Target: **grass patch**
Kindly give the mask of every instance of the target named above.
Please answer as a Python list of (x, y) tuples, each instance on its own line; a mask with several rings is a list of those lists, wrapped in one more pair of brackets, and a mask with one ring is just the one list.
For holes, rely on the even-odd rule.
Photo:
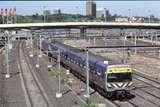
[(85, 102), (86, 102), (83, 107), (99, 107), (98, 104), (97, 104), (90, 99), (91, 98), (86, 98)]
[[(60, 73), (61, 83), (64, 84), (65, 84), (70, 86), (71, 84), (69, 80), (69, 79), (66, 74), (65, 69), (62, 68)], [(57, 68), (55, 67), (51, 67), (53, 68), (49, 68), (49, 71), (52, 77), (54, 78), (58, 78), (58, 73), (59, 75), (58, 71), (59, 72)]]
[(53, 68), (49, 68), (49, 71), (52, 77), (54, 78), (58, 75), (57, 71), (55, 67), (51, 67)]

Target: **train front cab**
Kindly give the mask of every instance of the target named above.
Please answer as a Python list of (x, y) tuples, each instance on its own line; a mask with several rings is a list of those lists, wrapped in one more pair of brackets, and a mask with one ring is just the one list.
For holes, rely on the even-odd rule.
[(117, 96), (123, 96), (128, 94), (130, 89), (131, 89), (132, 83), (132, 70), (130, 66), (126, 65), (111, 65), (107, 67), (106, 78), (106, 89), (108, 93), (107, 93), (110, 98), (113, 94)]

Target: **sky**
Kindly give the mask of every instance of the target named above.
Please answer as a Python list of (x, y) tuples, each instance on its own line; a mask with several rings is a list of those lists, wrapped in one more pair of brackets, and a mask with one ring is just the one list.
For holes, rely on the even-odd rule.
[[(61, 9), (62, 13), (66, 13), (81, 14), (85, 15), (86, 13), (86, 1), (0, 1), (0, 8), (8, 8), (16, 6), (17, 10), (17, 14), (25, 15), (29, 15), (37, 13), (42, 14), (43, 8), (45, 6), (47, 10), (51, 10), (52, 13), (54, 9), (57, 8)], [(97, 9), (103, 9), (105, 8), (109, 10), (112, 15), (115, 14), (126, 16), (130, 16), (128, 15), (130, 14), (132, 16), (149, 16), (150, 14), (154, 14), (153, 15), (160, 18), (160, 1), (122, 1), (117, 0), (113, 1), (93, 1), (96, 3), (97, 7)], [(131, 10), (130, 13), (129, 14), (129, 8)], [(79, 8), (76, 8), (77, 7)]]

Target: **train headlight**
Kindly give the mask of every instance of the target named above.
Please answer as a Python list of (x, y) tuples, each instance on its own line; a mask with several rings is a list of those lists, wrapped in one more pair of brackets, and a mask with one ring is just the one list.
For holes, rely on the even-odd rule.
[(112, 88), (111, 84), (107, 84), (108, 89), (109, 88)]

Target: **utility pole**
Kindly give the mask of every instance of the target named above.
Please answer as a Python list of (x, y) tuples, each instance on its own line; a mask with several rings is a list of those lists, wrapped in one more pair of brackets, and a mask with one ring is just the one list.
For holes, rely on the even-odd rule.
[(86, 53), (86, 95), (83, 96), (85, 97), (90, 97), (89, 84), (89, 53), (87, 48)]
[(37, 39), (37, 61), (36, 68), (39, 68), (40, 67), (39, 62), (38, 49), (38, 45), (39, 43)]
[(104, 8), (104, 12), (105, 16), (104, 14), (105, 19), (105, 23), (107, 20), (106, 9), (107, 8)]
[(129, 13), (129, 23), (131, 20), (131, 9), (128, 9)]
[(62, 97), (61, 88), (61, 76), (60, 78), (61, 74), (60, 76), (61, 72), (60, 59), (60, 50), (58, 48), (58, 57), (57, 55), (58, 59), (57, 57), (58, 67), (58, 92), (56, 94), (57, 99), (58, 98)]
[(33, 57), (33, 40), (32, 35), (31, 33), (30, 40), (30, 51), (31, 49), (30, 57)]
[(5, 48), (6, 52), (6, 66), (7, 64), (6, 68), (7, 72), (5, 76), (6, 78), (10, 78), (9, 67), (9, 32), (6, 32), (7, 36), (7, 43), (6, 41), (5, 46), (6, 50)]
[(156, 32), (156, 38), (155, 36), (156, 41), (155, 39), (155, 44), (158, 45), (158, 37), (157, 39), (158, 34)]
[(79, 21), (78, 16), (78, 6), (76, 6), (77, 13), (76, 17), (77, 15), (77, 23)]
[(151, 22), (150, 17), (150, 10), (148, 10), (149, 16), (149, 24)]
[[(126, 63), (125, 52), (125, 47), (123, 50), (123, 63)], [(124, 44), (122, 45), (126, 46), (126, 44), (127, 36), (125, 34), (124, 40)]]
[(41, 34), (39, 37), (39, 48), (40, 46), (39, 53), (39, 57), (41, 58), (42, 57), (42, 53), (41, 49), (42, 45)]
[(151, 33), (151, 40), (153, 46), (153, 35)]
[(94, 36), (93, 41), (93, 45), (96, 46), (96, 38)]
[[(135, 34), (134, 38), (135, 36), (135, 42), (134, 40), (135, 47), (137, 44), (137, 35)], [(135, 48), (135, 56), (137, 53), (137, 48)]]
[(4, 24), (5, 23), (3, 14), (2, 16), (2, 24)]
[(48, 68), (51, 68), (53, 66), (49, 63), (51, 62), (52, 64), (52, 59), (53, 58), (49, 57), (49, 52), (51, 49), (50, 45), (48, 45), (47, 58), (48, 56)]
[(107, 38), (105, 36), (104, 41), (104, 45), (107, 46)]
[(43, 6), (43, 11), (44, 23), (46, 22), (46, 18), (45, 9), (47, 7)]
[(6, 24), (8, 24), (8, 13), (7, 11), (6, 18), (7, 16), (7, 20)]
[(91, 44), (91, 41), (89, 36), (88, 39), (89, 44)]

